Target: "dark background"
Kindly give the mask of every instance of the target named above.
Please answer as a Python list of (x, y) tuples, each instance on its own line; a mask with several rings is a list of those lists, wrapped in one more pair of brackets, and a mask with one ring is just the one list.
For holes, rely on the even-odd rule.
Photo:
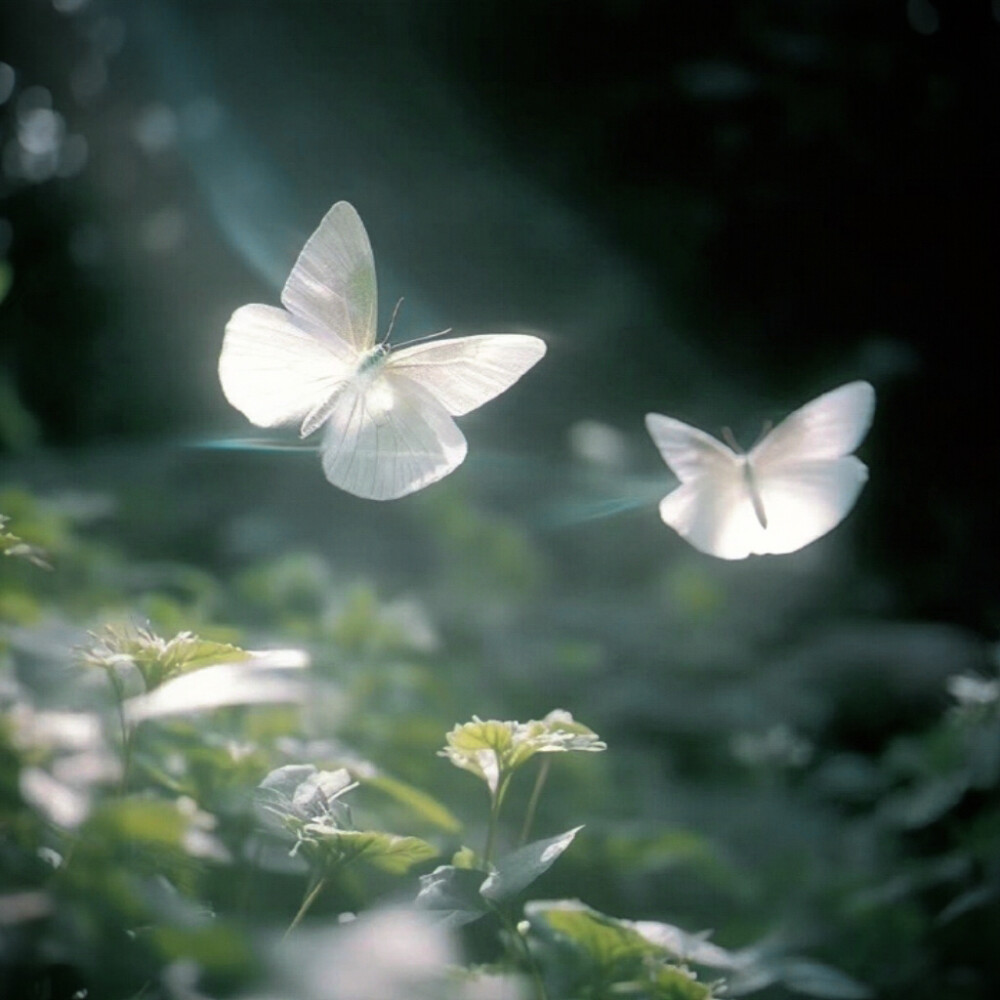
[[(3, 308), (1, 357), (9, 409), (14, 391), (38, 428), (34, 436), (12, 415), (2, 424), (8, 452), (34, 443), (56, 448), (243, 429), (219, 394), (213, 367), (225, 319), (243, 301), (272, 301), (299, 244), (333, 200), (353, 200), (371, 232), (380, 271), (384, 316), (398, 295), (407, 296), (400, 329), (536, 327), (549, 336), (551, 357), (499, 416), (516, 446), (558, 455), (569, 423), (584, 416), (607, 420), (639, 440), (645, 410), (667, 411), (715, 430), (730, 422), (752, 440), (760, 423), (849, 378), (868, 377), (879, 389), (879, 413), (865, 452), (874, 469), (862, 532), (866, 557), (893, 578), (896, 609), (993, 630), (997, 615), (995, 406), (997, 110), (1000, 33), (995, 4), (905, 2), (521, 3), (132, 2), (14, 0), (0, 11), (1, 58), (16, 71), (16, 90), (2, 107), (4, 240), (14, 280)], [(45, 87), (69, 134), (85, 139), (86, 161), (26, 177), (18, 158), (18, 94)]]

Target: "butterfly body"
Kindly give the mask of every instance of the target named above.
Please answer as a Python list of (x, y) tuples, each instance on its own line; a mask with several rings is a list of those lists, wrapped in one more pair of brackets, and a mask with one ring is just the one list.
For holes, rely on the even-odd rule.
[(744, 455), (703, 432), (676, 419), (656, 414), (646, 415), (648, 429), (663, 458), (680, 480), (680, 485), (660, 502), (661, 519), (700, 551), (725, 559), (740, 559), (752, 554), (782, 554), (800, 549), (833, 529), (851, 510), (867, 478), (867, 467), (852, 454), (869, 428), (874, 408), (874, 389), (866, 382), (854, 382), (822, 395), (791, 414)]
[(385, 343), (376, 343), (377, 285), (370, 243), (359, 216), (348, 203), (334, 204), (304, 247), (282, 291), (282, 308), (253, 304), (238, 308), (228, 323), (219, 362), (220, 381), (227, 399), (255, 425), (266, 427), (298, 422), (303, 438), (323, 427), (322, 458), (325, 477), (338, 487), (361, 497), (383, 500), (397, 498), (427, 486), (453, 471), (466, 458), (467, 442), (452, 418), (473, 410), (507, 389), (543, 356), (547, 347), (540, 338), (521, 334), (485, 335), (416, 343), (393, 350)]

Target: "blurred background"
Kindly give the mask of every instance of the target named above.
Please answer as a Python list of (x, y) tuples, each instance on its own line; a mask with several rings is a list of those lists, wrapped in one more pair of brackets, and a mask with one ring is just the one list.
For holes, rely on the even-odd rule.
[[(471, 649), (454, 711), (536, 718), (560, 704), (606, 737), (619, 763), (591, 804), (608, 823), (677, 824), (712, 839), (715, 862), (639, 880), (568, 873), (566, 890), (621, 916), (659, 915), (719, 929), (732, 945), (775, 928), (808, 927), (807, 944), (888, 996), (982, 996), (998, 971), (988, 942), (999, 929), (995, 729), (983, 745), (992, 778), (939, 750), (954, 702), (948, 676), (994, 677), (998, 605), (997, 394), (1000, 5), (994, 0), (722, 0), (713, 4), (628, 2), (216, 0), (7, 0), (0, 8), (0, 490), (12, 515), (29, 494), (61, 509), (86, 534), (151, 565), (191, 563), (226, 581), (262, 562), (282, 567), (297, 594), (364, 578), (386, 596), (417, 595), (449, 648)], [(332, 203), (344, 199), (357, 207), (375, 248), (383, 328), (399, 296), (396, 342), (450, 326), (458, 333), (529, 329), (547, 339), (547, 358), (509, 392), (461, 421), (471, 456), (448, 480), (397, 504), (373, 505), (328, 486), (314, 453), (207, 447), (212, 441), (260, 437), (223, 399), (215, 369), (227, 317), (244, 302), (275, 302), (298, 249)], [(673, 483), (641, 424), (650, 409), (753, 443), (762, 427), (827, 389), (863, 377), (879, 395), (874, 425), (859, 453), (872, 473), (853, 515), (832, 534), (793, 556), (725, 564), (697, 553), (660, 523), (655, 504)], [(120, 585), (143, 609), (143, 583)], [(949, 905), (978, 891), (978, 898), (940, 920)]]

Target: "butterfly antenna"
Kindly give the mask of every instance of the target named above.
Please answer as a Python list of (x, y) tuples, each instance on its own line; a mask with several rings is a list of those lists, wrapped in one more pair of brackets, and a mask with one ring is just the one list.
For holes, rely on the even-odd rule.
[(400, 297), (397, 302), (393, 310), (387, 330), (380, 344), (383, 345), (388, 341), (394, 326), (395, 321), (398, 313), (403, 301), (403, 297)]
[(728, 426), (722, 427), (722, 436), (726, 444), (734, 451), (738, 454), (745, 454), (742, 448), (736, 440), (732, 431)]
[(446, 328), (446, 329), (407, 341), (397, 346), (398, 347), (402, 347), (407, 346), (425, 341), (451, 333), (453, 328)]

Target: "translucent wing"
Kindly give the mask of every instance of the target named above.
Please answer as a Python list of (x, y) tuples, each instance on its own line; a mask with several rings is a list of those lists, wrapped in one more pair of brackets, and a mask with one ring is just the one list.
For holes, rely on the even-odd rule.
[(741, 559), (759, 550), (764, 532), (756, 513), (738, 464), (715, 474), (688, 481), (663, 498), (659, 508), (662, 520), (698, 550), (716, 557), (729, 560)]
[(874, 412), (875, 394), (871, 385), (863, 381), (855, 381), (824, 394), (792, 413), (779, 424), (752, 449), (749, 456), (757, 476), (763, 479), (768, 470), (789, 463), (838, 458), (851, 454), (860, 444), (870, 426)]
[(291, 313), (340, 336), (359, 354), (375, 345), (377, 318), (377, 285), (371, 246), (362, 222), (353, 207), (346, 202), (338, 202), (329, 211), (304, 246), (283, 289), (282, 302)]
[(442, 405), (425, 389), (405, 377), (383, 370), (370, 377), (360, 376), (349, 381), (334, 399), (323, 437), (322, 458), (325, 475), (331, 483), (357, 496), (379, 500), (395, 499), (420, 489), (447, 475), (464, 460), (467, 448), (465, 438)]
[(501, 334), (476, 336), (425, 343), (402, 349), (391, 354), (386, 363), (386, 368), (405, 376), (430, 392), (452, 416), (460, 416), (480, 406), (510, 387), (545, 354), (546, 345), (540, 338), (521, 334)]
[(732, 559), (745, 558), (751, 551), (762, 529), (754, 508), (744, 471), (745, 459), (711, 436), (678, 420), (657, 414), (646, 414), (646, 425), (664, 460), (681, 481), (681, 485), (661, 500), (660, 517), (698, 550), (721, 558)]
[(780, 554), (795, 551), (823, 536), (842, 521), (852, 508), (868, 476), (868, 469), (858, 458), (848, 457), (795, 463), (785, 462), (765, 475), (757, 473), (756, 480), (762, 504), (767, 516), (767, 526), (751, 543), (751, 551), (760, 554)]
[(225, 397), (254, 424), (265, 427), (300, 421), (322, 404), (353, 371), (352, 350), (338, 338), (322, 330), (309, 328), (280, 308), (251, 303), (236, 310), (227, 325), (219, 362), (219, 377)]
[(663, 459), (682, 483), (715, 473), (717, 478), (729, 470), (738, 469), (741, 457), (724, 444), (705, 432), (672, 418), (658, 414), (648, 413), (645, 419), (647, 428)]

